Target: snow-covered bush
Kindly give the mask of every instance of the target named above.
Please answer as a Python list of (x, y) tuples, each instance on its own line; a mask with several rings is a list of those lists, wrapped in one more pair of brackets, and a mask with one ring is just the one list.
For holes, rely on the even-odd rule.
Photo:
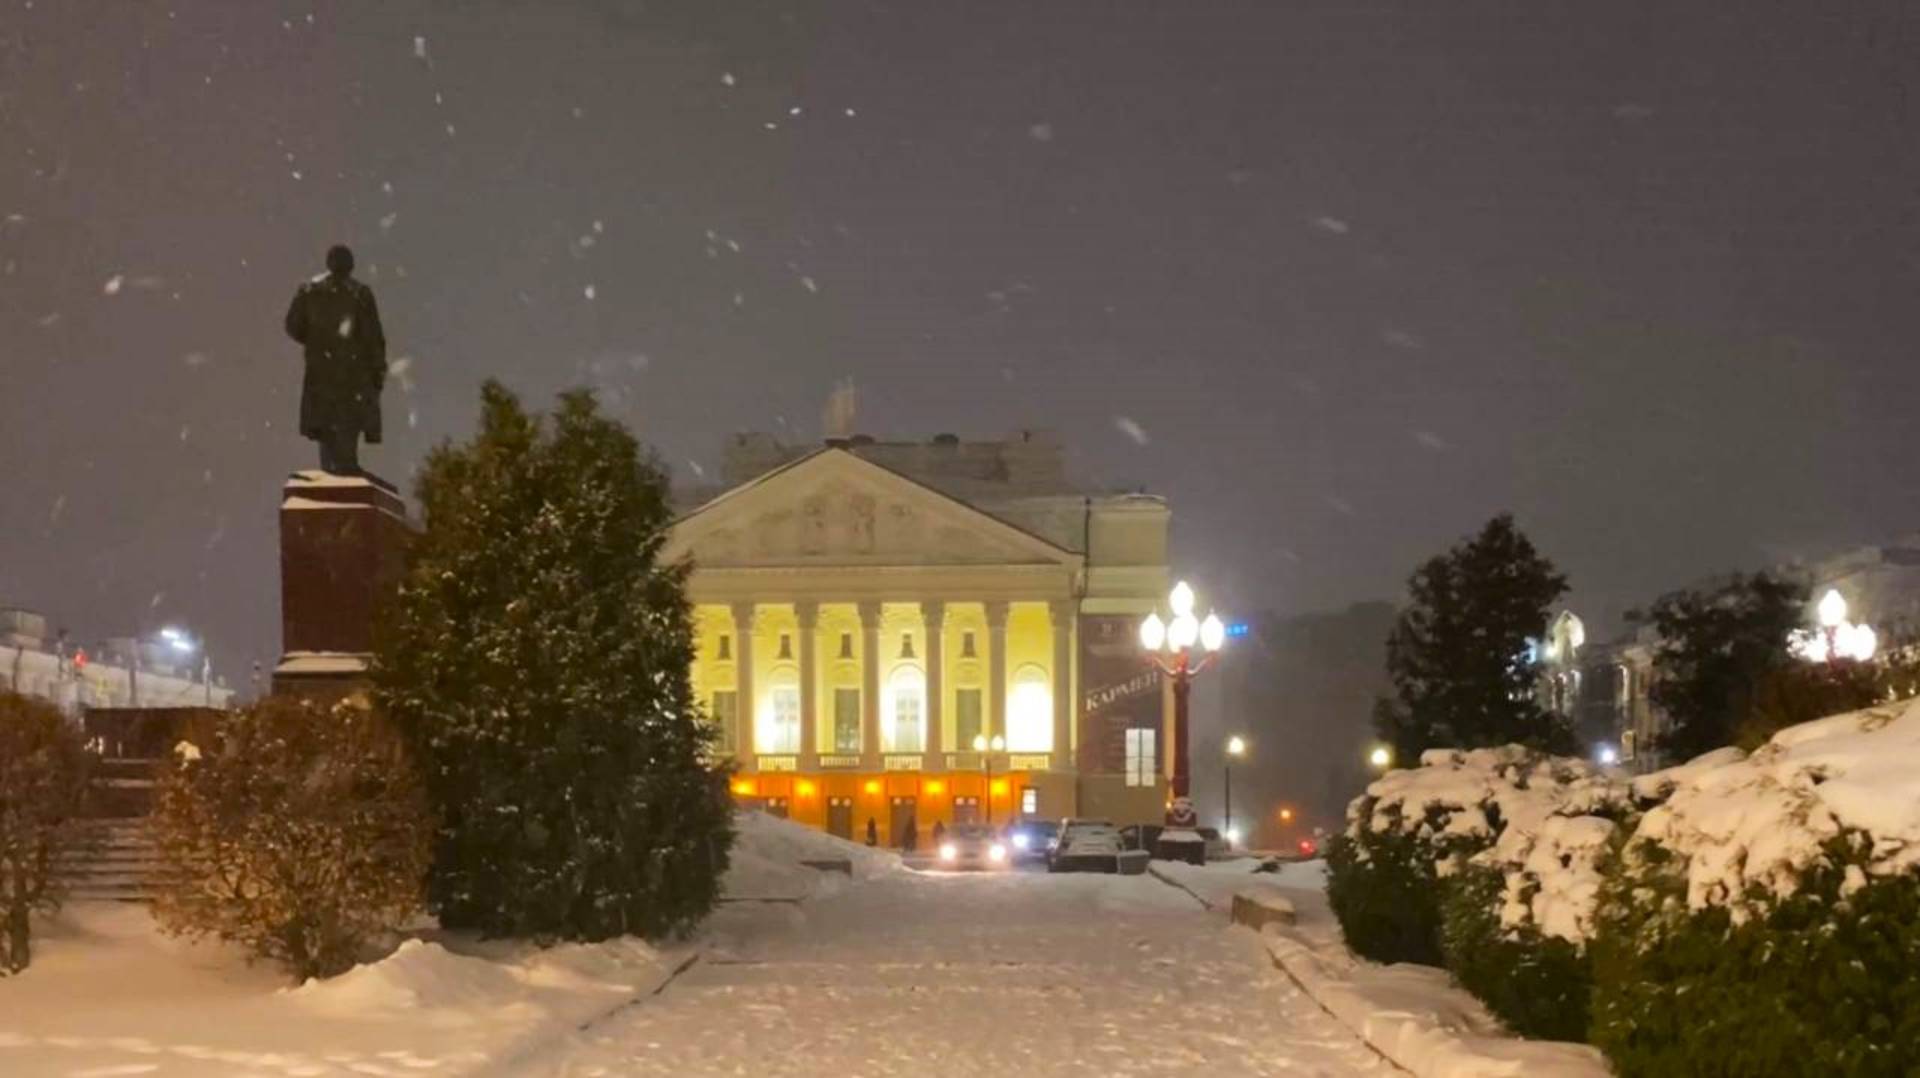
[(30, 916), (34, 911), (54, 907), (59, 899), (55, 867), (59, 857), (73, 848), (77, 835), (75, 824), (86, 794), (86, 755), (79, 734), (52, 705), (12, 692), (0, 692), (0, 977), (24, 969), (30, 961)]
[(1728, 750), (1637, 781), (1641, 793), (1665, 800), (1645, 815), (1606, 883), (1594, 948), (1597, 977), (1593, 1037), (1624, 1075), (1803, 1073), (1860, 1075), (1905, 1074), (1920, 1055), (1920, 705), (1898, 703), (1789, 727), (1747, 758)]
[(179, 754), (161, 778), (154, 822), (162, 869), (154, 912), (163, 927), (176, 934), (218, 936), (285, 965), (297, 979), (338, 974), (354, 964), (363, 946), (419, 909), (433, 828), (421, 784), (397, 734), (378, 713), (347, 702), (328, 709), (284, 698), (268, 698), (222, 723), (213, 744)]
[(1380, 961), (1419, 961), (1443, 965), (1521, 1032), (1560, 1037), (1584, 1034), (1589, 986), (1584, 950), (1601, 882), (1600, 864), (1614, 840), (1617, 825), (1634, 811), (1628, 784), (1580, 760), (1549, 756), (1517, 746), (1467, 751), (1436, 750), (1423, 754), (1420, 767), (1386, 774), (1349, 808), (1349, 826), (1329, 858), (1329, 896), (1353, 950)]

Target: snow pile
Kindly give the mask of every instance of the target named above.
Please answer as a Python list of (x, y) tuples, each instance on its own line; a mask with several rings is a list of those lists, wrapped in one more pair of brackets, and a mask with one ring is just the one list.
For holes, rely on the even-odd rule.
[(550, 947), (433, 933), (403, 942), (392, 954), (331, 979), (288, 988), (284, 973), (270, 964), (249, 963), (243, 950), (217, 942), (180, 940), (161, 934), (145, 907), (134, 904), (78, 902), (40, 924), (34, 965), (21, 976), (0, 980), (0, 1075), (19, 1076), (94, 1074), (216, 1075), (462, 1073), (510, 1063), (521, 1052), (648, 993), (667, 978), (681, 957), (630, 939)]
[(1634, 836), (1670, 850), (1684, 863), (1689, 908), (1728, 906), (1738, 922), (1754, 912), (1751, 893), (1783, 897), (1793, 894), (1806, 870), (1824, 857), (1822, 845), (1846, 832), (1862, 832), (1870, 841), (1870, 862), (1856, 880), (1905, 873), (1920, 865), (1920, 701), (1908, 701), (1829, 717), (1785, 729), (1747, 758), (1726, 749), (1671, 770), (1643, 777), (1635, 786), (1645, 794), (1669, 791), (1664, 804), (1649, 811)]
[(1453, 982), (1447, 971), (1411, 964), (1380, 966), (1356, 961), (1334, 933), (1315, 923), (1298, 929), (1275, 924), (1262, 929), (1263, 940), (1274, 962), (1306, 993), (1399, 1068), (1420, 1078), (1488, 1078), (1492, 1076), (1554, 1076), (1558, 1078), (1602, 1078), (1610, 1073), (1599, 1051), (1587, 1045), (1517, 1039), (1506, 1033), (1480, 1003)]
[(1622, 777), (1578, 759), (1548, 756), (1517, 745), (1486, 749), (1427, 751), (1417, 768), (1388, 772), (1350, 806), (1348, 836), (1357, 839), (1363, 831), (1412, 836), (1435, 846), (1435, 873), (1444, 879), (1471, 865), (1493, 869), (1504, 877), (1500, 924), (1511, 931), (1530, 925), (1545, 934), (1580, 943), (1589, 936), (1600, 883), (1599, 861), (1611, 842), (1617, 819), (1632, 812), (1632, 789)]
[(808, 827), (756, 811), (742, 811), (735, 814), (736, 839), (730, 855), (730, 867), (723, 880), (722, 895), (729, 900), (800, 900), (833, 888), (849, 878), (836, 872), (808, 866), (807, 861), (819, 864), (846, 863), (852, 879), (864, 879), (901, 870), (900, 858), (894, 853), (853, 843)]

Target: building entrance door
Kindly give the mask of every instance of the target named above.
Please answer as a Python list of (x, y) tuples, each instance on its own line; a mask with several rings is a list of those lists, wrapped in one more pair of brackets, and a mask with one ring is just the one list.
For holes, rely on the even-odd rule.
[(828, 812), (827, 829), (830, 834), (849, 841), (853, 840), (853, 802), (851, 798), (841, 797), (829, 797), (828, 802)]
[(915, 798), (908, 796), (895, 796), (891, 800), (890, 828), (887, 840), (894, 846), (900, 846), (910, 824), (915, 825)]
[(767, 814), (778, 818), (785, 819), (789, 817), (789, 802), (788, 798), (770, 797), (765, 800), (765, 810)]
[(969, 796), (956, 796), (953, 800), (953, 817), (955, 826), (979, 824), (981, 818), (979, 798)]

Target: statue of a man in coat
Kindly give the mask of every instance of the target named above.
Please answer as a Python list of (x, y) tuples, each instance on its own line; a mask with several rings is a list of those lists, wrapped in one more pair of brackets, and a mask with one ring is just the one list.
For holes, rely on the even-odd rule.
[(386, 344), (372, 290), (352, 277), (354, 258), (348, 247), (335, 245), (326, 254), (327, 273), (299, 286), (285, 317), (287, 335), (303, 346), (305, 367), (300, 408), (300, 433), (319, 444), (320, 468), (330, 474), (359, 475), (358, 442), (362, 436), (371, 445), (383, 440), (379, 399), (387, 375)]

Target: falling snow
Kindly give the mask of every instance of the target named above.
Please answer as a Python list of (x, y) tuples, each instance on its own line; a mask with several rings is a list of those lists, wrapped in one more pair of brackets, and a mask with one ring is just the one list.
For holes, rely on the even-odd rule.
[(1136, 444), (1142, 446), (1149, 444), (1149, 436), (1142, 426), (1129, 416), (1114, 416), (1115, 427)]

